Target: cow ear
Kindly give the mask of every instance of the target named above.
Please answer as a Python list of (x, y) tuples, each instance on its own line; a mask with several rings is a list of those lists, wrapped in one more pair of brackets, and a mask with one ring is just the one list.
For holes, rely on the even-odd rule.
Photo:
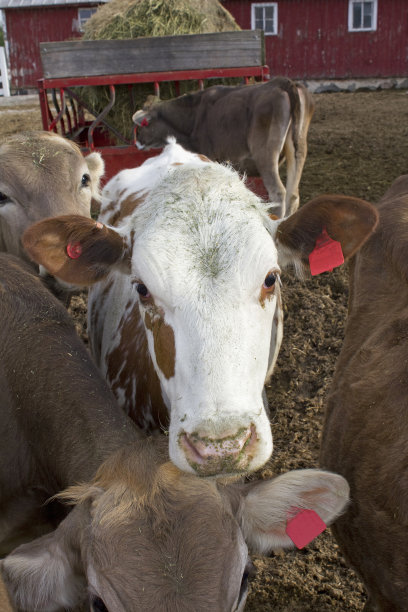
[[(299, 271), (303, 268), (309, 269), (309, 256), (315, 248), (317, 239), (326, 237), (330, 240), (339, 242), (345, 260), (355, 254), (376, 228), (378, 221), (378, 213), (372, 204), (361, 199), (338, 195), (322, 195), (310, 201), (304, 205), (294, 214), (280, 221), (275, 222), (274, 236), (278, 250), (278, 255), (280, 266), (294, 264)], [(330, 259), (327, 268), (330, 269)]]
[[(248, 483), (241, 488), (241, 499), (237, 516), (240, 522), (244, 537), (249, 547), (254, 551), (260, 553), (267, 553), (275, 549), (293, 547), (293, 541), (286, 532), (288, 522), (302, 510), (313, 510), (318, 516), (317, 520), (329, 524), (341, 513), (348, 501), (349, 489), (347, 482), (342, 476), (328, 472), (313, 469), (309, 470), (295, 470), (279, 476), (271, 480)], [(305, 530), (309, 529), (306, 524)]]
[(12, 602), (16, 609), (56, 611), (62, 609), (70, 609), (79, 604), (86, 595), (86, 582), (75, 537), (78, 533), (77, 514), (86, 510), (82, 507), (74, 509), (55, 531), (26, 544), (21, 545), (0, 562), (0, 571)]
[(68, 215), (43, 220), (28, 228), (23, 236), (22, 241), (24, 247), (32, 259), (37, 263), (45, 267), (50, 274), (68, 283), (79, 285), (88, 285), (103, 279), (115, 267), (129, 269), (129, 257), (128, 250), (125, 240), (117, 231), (91, 219), (77, 215)]

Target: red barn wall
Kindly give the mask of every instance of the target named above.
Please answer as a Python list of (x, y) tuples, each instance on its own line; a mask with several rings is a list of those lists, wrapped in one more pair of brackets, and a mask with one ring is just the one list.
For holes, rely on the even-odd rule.
[(77, 23), (78, 17), (78, 10), (83, 5), (73, 6), (39, 7), (10, 9), (5, 9), (7, 37), (9, 45), (9, 50), (11, 81), (11, 87), (21, 89), (37, 87), (37, 79), (42, 78), (42, 68), (39, 49), (39, 42), (58, 41), (70, 39), (80, 36)]
[[(348, 32), (348, 0), (278, 0), (278, 36), (265, 36), (266, 62), (270, 67), (272, 75), (279, 74), (298, 79), (389, 77), (399, 77), (408, 76), (408, 0), (378, 0), (377, 30), (372, 32)], [(251, 29), (251, 2), (243, 0), (225, 0), (222, 5), (232, 14), (239, 25), (244, 29)]]

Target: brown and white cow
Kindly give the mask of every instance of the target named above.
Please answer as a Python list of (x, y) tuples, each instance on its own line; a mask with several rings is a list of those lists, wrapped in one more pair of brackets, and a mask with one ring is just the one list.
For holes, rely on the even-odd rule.
[(352, 255), (371, 232), (376, 222), (375, 209), (365, 201), (339, 196), (325, 196), (308, 203), (285, 221), (271, 220), (264, 204), (247, 188), (234, 170), (187, 151), (172, 141), (161, 154), (135, 169), (123, 171), (111, 180), (104, 189), (100, 223), (68, 216), (36, 224), (25, 233), (24, 244), (31, 256), (58, 277), (69, 282), (88, 284), (99, 281), (89, 292), (89, 331), (93, 355), (121, 405), (145, 431), (167, 427), (169, 422), (170, 458), (180, 469), (204, 475), (253, 471), (263, 465), (272, 452), (272, 436), (263, 396), (264, 383), (271, 376), (282, 334), (282, 314), (279, 277), (281, 266), (293, 263), (300, 269), (308, 266), (308, 257), (324, 227), (342, 246), (345, 257)]
[(343, 347), (339, 357), (327, 405), (327, 413), (322, 437), (321, 462), (327, 468), (336, 470), (348, 479), (351, 489), (351, 503), (348, 511), (333, 530), (345, 556), (361, 576), (368, 590), (370, 601), (365, 609), (386, 612), (406, 612), (408, 608), (408, 421), (407, 417), (408, 405), (408, 174), (396, 180), (377, 206), (380, 217), (377, 231), (353, 260), (350, 282), (349, 310)]
[[(305, 87), (283, 77), (276, 77), (270, 81), (247, 86), (212, 86), (207, 89), (166, 101), (159, 101), (151, 96), (143, 108), (134, 114), (133, 119), (137, 126), (137, 143), (140, 148), (164, 147), (168, 136), (174, 136), (181, 145), (188, 150), (205, 155), (215, 161), (229, 161), (235, 168), (248, 174), (261, 176), (276, 214), (281, 218), (295, 212), (299, 205), (299, 184), (307, 152), (307, 133), (314, 109), (312, 96)], [(282, 158), (286, 158), (286, 189), (283, 184), (279, 172), (279, 165)]]
[[(240, 612), (244, 607), (251, 564), (247, 548), (261, 552), (292, 545), (286, 532), (288, 520), (301, 509), (314, 510), (327, 523), (335, 519), (348, 500), (348, 485), (342, 477), (318, 470), (297, 470), (263, 482), (222, 484), (179, 471), (168, 459), (166, 438), (145, 439), (131, 420), (119, 408), (75, 330), (66, 310), (42, 285), (26, 263), (10, 255), (0, 254), (0, 441), (0, 539), (1, 555), (23, 540), (0, 564), (0, 572), (15, 606), (26, 611), (46, 612), (70, 609), (83, 602), (97, 612), (184, 612)], [(58, 501), (69, 499), (75, 506), (69, 514)], [(67, 487), (71, 489), (47, 504), (47, 499)], [(0, 577), (0, 604), (6, 606)]]
[(29, 260), (21, 244), (21, 237), (25, 229), (40, 219), (65, 214), (79, 214), (90, 217), (92, 200), (99, 201), (99, 182), (104, 170), (104, 163), (99, 153), (92, 153), (84, 158), (76, 144), (54, 133), (35, 131), (13, 135), (0, 142), (0, 251), (10, 253)]

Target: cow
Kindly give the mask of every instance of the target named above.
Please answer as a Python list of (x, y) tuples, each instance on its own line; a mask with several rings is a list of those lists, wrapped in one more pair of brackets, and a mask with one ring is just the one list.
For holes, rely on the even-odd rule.
[(407, 408), (408, 382), (408, 174), (396, 180), (378, 204), (379, 220), (378, 229), (352, 261), (348, 315), (343, 346), (339, 356), (329, 396), (321, 444), (321, 465), (339, 472), (348, 479), (351, 489), (351, 503), (347, 512), (333, 531), (347, 560), (358, 571), (368, 591), (369, 601), (365, 609), (380, 612), (406, 612), (408, 608), (408, 471), (407, 456), (408, 434)]
[[(348, 485), (342, 477), (319, 470), (296, 470), (265, 481), (242, 483), (204, 479), (179, 471), (168, 459), (166, 438), (145, 438), (128, 416), (119, 408), (79, 337), (67, 312), (22, 259), (0, 253), (0, 339), (2, 350), (0, 365), (0, 545), (2, 554), (10, 552), (0, 564), (0, 573), (15, 608), (39, 612), (69, 609), (87, 602), (93, 612), (133, 612), (152, 610), (159, 612), (207, 611), (226, 612), (243, 610), (251, 564), (247, 549), (262, 552), (293, 545), (289, 522), (298, 519), (301, 510), (315, 512), (328, 524), (340, 514), (348, 500)], [(62, 502), (70, 500), (71, 512)]]
[[(244, 171), (251, 176), (261, 176), (276, 214), (280, 217), (291, 215), (299, 207), (299, 184), (307, 152), (307, 135), (314, 108), (312, 96), (305, 87), (283, 77), (277, 77), (265, 83), (237, 86), (216, 85), (203, 90), (166, 101), (159, 101), (151, 95), (142, 109), (133, 114), (133, 120), (137, 127), (137, 144), (139, 148), (147, 149), (165, 146), (167, 136), (174, 136), (183, 147), (191, 151), (203, 154), (215, 161), (230, 161), (239, 171)], [(280, 177), (279, 166), (281, 159), (286, 158), (286, 189)]]
[[(84, 158), (78, 146), (72, 142), (52, 132), (33, 131), (16, 134), (8, 137), (0, 143), (0, 252), (7, 252), (30, 261), (21, 244), (21, 237), (25, 229), (38, 220), (62, 214), (79, 214), (91, 217), (91, 204), (100, 200), (99, 184), (104, 171), (104, 163), (99, 153), (94, 152)], [(57, 289), (50, 278), (50, 285)]]
[(299, 270), (309, 266), (308, 257), (324, 228), (340, 244), (347, 259), (370, 234), (376, 222), (376, 211), (369, 202), (340, 196), (323, 196), (305, 205), (286, 220), (271, 220), (264, 203), (246, 187), (235, 170), (189, 152), (173, 141), (157, 157), (147, 160), (141, 167), (122, 171), (105, 186), (98, 223), (68, 215), (36, 224), (24, 234), (24, 245), (32, 257), (64, 281), (91, 286), (88, 304), (88, 326), (92, 354), (123, 409), (146, 431), (168, 429), (171, 460), (181, 469), (205, 476), (251, 472), (262, 466), (272, 454), (272, 437), (263, 384), (270, 379), (282, 336), (282, 309), (280, 291), (280, 268), (293, 262)]

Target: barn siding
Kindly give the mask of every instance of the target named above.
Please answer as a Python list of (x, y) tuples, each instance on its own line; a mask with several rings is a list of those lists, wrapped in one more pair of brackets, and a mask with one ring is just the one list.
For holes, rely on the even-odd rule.
[[(283, 74), (292, 78), (302, 79), (337, 78), (354, 78), (408, 76), (408, 0), (378, 0), (378, 13), (377, 32), (348, 32), (348, 0), (278, 0), (278, 36), (265, 36), (266, 61), (271, 70), (271, 74)], [(224, 0), (223, 5), (231, 13), (241, 27), (246, 29), (251, 27), (251, 2), (247, 0)]]
[(7, 35), (9, 46), (9, 51), (11, 74), (11, 84), (13, 88), (20, 89), (37, 87), (37, 80), (43, 76), (39, 47), (39, 43), (57, 40), (65, 40), (79, 37), (77, 20), (78, 16), (78, 9), (84, 7), (88, 8), (89, 4), (84, 5), (64, 6), (9, 9), (5, 10)]

